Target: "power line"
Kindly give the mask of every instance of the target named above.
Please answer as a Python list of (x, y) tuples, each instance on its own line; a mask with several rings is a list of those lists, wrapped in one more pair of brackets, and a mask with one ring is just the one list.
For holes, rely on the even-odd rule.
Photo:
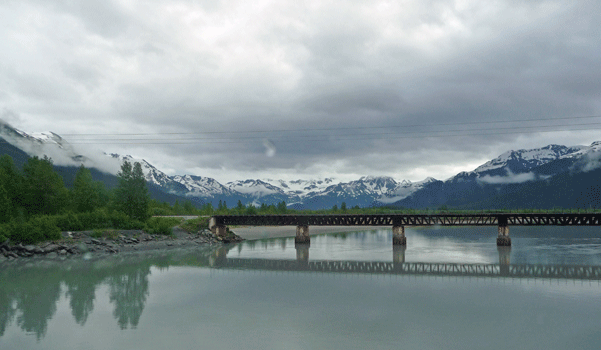
[[(456, 137), (475, 136), (498, 135), (519, 134), (529, 134), (572, 131), (580, 131), (601, 130), (601, 128), (580, 128), (576, 129), (548, 130), (514, 131), (500, 132), (492, 130), (490, 133), (455, 134), (435, 135), (405, 136), (398, 136), (395, 134), (386, 134), (377, 139), (407, 139), (440, 138)], [(203, 143), (214, 144), (243, 144), (250, 141), (226, 141), (204, 140), (162, 140), (168, 142), (158, 142), (141, 139), (139, 140), (131, 140), (119, 142), (113, 142), (116, 140), (112, 140), (89, 142), (73, 142), (70, 144), (113, 144), (136, 145), (150, 145), (173, 144), (199, 144)], [(316, 142), (342, 140), (374, 140), (374, 137), (350, 137), (344, 138), (333, 136), (311, 139), (304, 139), (303, 142)], [(280, 143), (291, 143), (298, 142), (298, 140), (284, 139), (277, 142)], [(142, 142), (131, 142), (133, 141), (144, 141)]]
[(208, 134), (232, 134), (255, 133), (295, 132), (308, 131), (323, 131), (346, 130), (380, 129), (397, 128), (426, 127), (461, 125), (490, 124), (525, 122), (560, 120), (590, 119), (591, 118), (601, 118), (601, 116), (576, 116), (574, 117), (542, 118), (530, 119), (498, 120), (500, 121), (482, 121), (470, 122), (448, 123), (425, 124), (405, 125), (379, 126), (344, 127), (332, 128), (318, 128), (284, 129), (260, 130), (236, 131), (212, 131), (194, 132), (138, 133), (90, 133), (62, 134), (62, 136), (108, 136), (112, 135), (119, 136), (137, 136), (160, 135), (185, 135)]

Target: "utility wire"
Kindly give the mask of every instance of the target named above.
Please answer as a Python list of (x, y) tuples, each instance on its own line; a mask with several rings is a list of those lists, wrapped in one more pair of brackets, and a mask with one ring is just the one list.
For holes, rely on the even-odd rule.
[(247, 131), (212, 131), (194, 132), (138, 133), (80, 133), (62, 134), (62, 136), (136, 136), (159, 135), (184, 135), (207, 134), (232, 134), (255, 133), (295, 132), (308, 131), (323, 131), (346, 130), (379, 129), (399, 128), (443, 126), (461, 125), (492, 124), (522, 122), (561, 120), (587, 119), (594, 118), (601, 118), (601, 116), (577, 116), (573, 117), (544, 118), (530, 119), (524, 119), (489, 121), (449, 123), (423, 124), (407, 125), (385, 126), (340, 127), (334, 128), (316, 128), (294, 129), (251, 130)]
[[(391, 135), (387, 134), (380, 138), (368, 137), (356, 137), (356, 136), (344, 138), (334, 136), (311, 139), (304, 139), (303, 142), (317, 142), (341, 140), (364, 140), (387, 139), (411, 139), (461, 137), (472, 136), (498, 135), (507, 134), (529, 134), (572, 131), (582, 131), (601, 130), (601, 128), (580, 128), (576, 129), (548, 130), (514, 131), (499, 132), (495, 131), (488, 133), (456, 134), (434, 135), (406, 136), (398, 136), (394, 134)], [(70, 144), (112, 144), (149, 145), (172, 144), (202, 144), (206, 143), (213, 144), (241, 144), (250, 142), (248, 141), (225, 141), (203, 140), (182, 140), (164, 140), (168, 142), (158, 142), (141, 139), (139, 140), (134, 140), (115, 142), (112, 140), (89, 142), (70, 142)], [(277, 142), (280, 143), (291, 143), (298, 142), (298, 140), (284, 139)], [(144, 141), (142, 142), (134, 142), (136, 141)]]

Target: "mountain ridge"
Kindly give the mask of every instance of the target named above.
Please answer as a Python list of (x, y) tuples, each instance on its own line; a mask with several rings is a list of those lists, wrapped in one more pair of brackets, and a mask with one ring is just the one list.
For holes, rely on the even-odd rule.
[[(195, 175), (168, 175), (143, 159), (136, 159), (129, 155), (105, 154), (106, 159), (113, 159), (120, 164), (124, 161), (140, 162), (147, 181), (161, 191), (177, 197), (191, 199), (198, 203), (211, 203), (215, 206), (218, 201), (228, 201), (230, 206), (239, 201), (246, 205), (276, 204), (282, 201), (297, 209), (314, 209), (327, 208), (345, 201), (348, 207), (357, 206), (361, 207), (387, 205), (401, 207), (427, 207), (443, 205), (463, 206), (470, 202), (479, 203), (524, 184), (551, 180), (556, 176), (567, 171), (585, 172), (598, 168), (601, 155), (601, 141), (597, 141), (588, 146), (567, 146), (552, 144), (540, 148), (512, 150), (508, 151), (470, 171), (461, 172), (445, 180), (439, 180), (429, 177), (421, 181), (397, 180), (389, 176), (363, 176), (356, 180), (341, 183), (333, 178), (285, 181), (280, 179), (248, 179), (232, 181), (223, 184), (212, 178)], [(53, 132), (27, 133), (16, 129), (5, 123), (0, 123), (0, 136), (16, 148), (28, 154), (41, 156), (46, 150), (53, 150), (49, 156), (58, 155), (63, 163), (83, 164), (94, 169), (94, 162), (87, 156), (79, 153), (61, 136)], [(115, 176), (117, 171), (105, 171)]]

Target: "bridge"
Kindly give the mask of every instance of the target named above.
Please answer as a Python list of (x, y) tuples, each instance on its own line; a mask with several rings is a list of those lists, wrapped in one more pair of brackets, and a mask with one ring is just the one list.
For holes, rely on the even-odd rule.
[(538, 226), (545, 225), (568, 226), (601, 226), (601, 213), (492, 213), (470, 214), (450, 214), (375, 214), (303, 215), (221, 215), (213, 216), (210, 220), (209, 226), (214, 233), (220, 236), (225, 236), (227, 231), (227, 225), (266, 226), (296, 226), (296, 232), (295, 243), (310, 243), (309, 226), (392, 226), (393, 236), (393, 245), (406, 246), (405, 226), (498, 226), (497, 246), (510, 246), (509, 225), (524, 226)]

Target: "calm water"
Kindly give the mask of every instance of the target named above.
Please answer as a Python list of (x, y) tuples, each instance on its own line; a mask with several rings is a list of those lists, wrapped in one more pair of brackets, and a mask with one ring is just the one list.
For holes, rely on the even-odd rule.
[[(273, 349), (601, 349), (601, 284), (598, 277), (564, 276), (560, 278), (506, 277), (474, 273), (462, 274), (405, 272), (348, 273), (349, 266), (407, 267), (421, 265), (452, 266), (467, 265), (476, 268), (507, 266), (553, 266), (552, 271), (568, 266), (601, 266), (601, 228), (527, 228), (511, 227), (512, 247), (510, 251), (496, 249), (496, 228), (407, 228), (408, 246), (406, 250), (393, 250), (391, 231), (382, 230), (313, 237), (310, 247), (296, 249), (292, 238), (248, 242), (215, 250), (208, 249), (84, 259), (70, 259), (59, 262), (40, 259), (0, 264), (0, 349)], [(333, 261), (330, 272), (305, 271), (322, 260)], [(249, 269), (236, 268), (245, 264)]]

